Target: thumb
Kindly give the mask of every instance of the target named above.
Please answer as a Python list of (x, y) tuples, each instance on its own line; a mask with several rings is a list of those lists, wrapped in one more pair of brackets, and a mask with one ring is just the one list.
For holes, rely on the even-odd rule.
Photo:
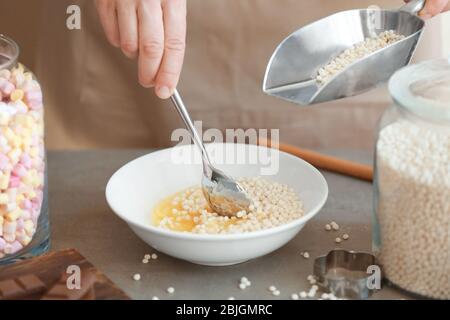
[(448, 9), (449, 4), (449, 0), (427, 0), (424, 8), (419, 14), (419, 16), (425, 19), (428, 19)]

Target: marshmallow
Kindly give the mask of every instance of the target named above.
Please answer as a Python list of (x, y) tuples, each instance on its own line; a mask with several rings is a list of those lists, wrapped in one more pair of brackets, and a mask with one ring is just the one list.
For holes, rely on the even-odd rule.
[(43, 198), (45, 164), (44, 160), (45, 154), (43, 137), (44, 133), (43, 112), (43, 98), (41, 88), (38, 82), (33, 79), (33, 75), (25, 69), (23, 65), (19, 64), (12, 70), (0, 70), (0, 260), (23, 249), (31, 242), (36, 230)]

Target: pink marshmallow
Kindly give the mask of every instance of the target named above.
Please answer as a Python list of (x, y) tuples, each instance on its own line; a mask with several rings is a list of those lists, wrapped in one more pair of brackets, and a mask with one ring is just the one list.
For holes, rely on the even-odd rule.
[(39, 204), (41, 204), (43, 199), (43, 193), (42, 189), (37, 189), (39, 190), (35, 190), (36, 194), (36, 199), (38, 200)]
[(42, 103), (43, 98), (41, 90), (30, 90), (25, 93), (25, 97), (27, 101), (31, 101), (34, 100), (39, 101)]
[(36, 100), (31, 100), (29, 101), (28, 102), (28, 107), (29, 105), (30, 109), (35, 110), (40, 110), (43, 106), (43, 105), (42, 101)]
[(30, 169), (32, 166), (32, 161), (30, 155), (28, 153), (24, 153), (21, 155), (20, 162), (26, 169)]
[(15, 253), (19, 251), (23, 248), (23, 246), (20, 242), (16, 241), (14, 241), (11, 245), (11, 250), (12, 252), (10, 253)]
[(29, 199), (25, 199), (22, 203), (22, 209), (28, 210), (32, 208), (32, 204), (30, 200)]
[(21, 164), (17, 164), (14, 168), (13, 170), (13, 174), (19, 177), (22, 177), (26, 175), (27, 173), (27, 171), (25, 167)]
[(32, 207), (33, 211), (38, 211), (40, 208), (40, 204), (38, 199), (34, 198), (32, 201)]
[(17, 221), (17, 227), (16, 227), (17, 229), (16, 230), (20, 232), (21, 231), (23, 231), (24, 227), (24, 223), (23, 218), (19, 219)]
[(9, 183), (9, 188), (15, 188), (19, 187), (20, 183), (20, 177), (19, 177), (15, 175), (11, 175)]
[(5, 79), (1, 78), (0, 79), (0, 89), (5, 96), (10, 96), (13, 91), (15, 90), (15, 86), (9, 81)]
[(42, 93), (40, 89), (36, 89), (38, 90), (31, 90), (25, 93), (25, 98), (28, 105), (32, 110), (38, 110), (42, 108), (43, 104), (43, 100)]

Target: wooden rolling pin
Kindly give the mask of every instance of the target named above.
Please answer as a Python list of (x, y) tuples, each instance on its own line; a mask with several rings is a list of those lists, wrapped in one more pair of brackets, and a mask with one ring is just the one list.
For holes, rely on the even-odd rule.
[[(301, 158), (316, 167), (326, 170), (372, 182), (373, 180), (373, 170), (371, 166), (366, 165), (330, 156), (309, 150), (302, 149), (289, 144), (281, 143), (279, 145), (279, 150)], [(259, 140), (258, 144), (262, 146), (271, 147), (271, 142), (267, 140)]]

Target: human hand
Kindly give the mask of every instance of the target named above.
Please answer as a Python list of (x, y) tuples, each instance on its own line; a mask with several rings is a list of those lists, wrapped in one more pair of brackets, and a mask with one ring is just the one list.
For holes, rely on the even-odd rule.
[[(429, 19), (437, 15), (442, 12), (450, 10), (450, 0), (426, 0), (424, 9), (419, 13), (419, 16), (424, 19)], [(408, 2), (411, 0), (407, 0), (404, 2)]]
[(168, 99), (172, 94), (178, 83), (183, 63), (185, 51), (186, 27), (186, 0), (95, 0), (99, 16), (108, 41), (114, 46), (121, 49), (126, 56), (133, 59), (138, 57), (139, 83), (146, 88), (155, 87), (155, 92), (161, 99)]

